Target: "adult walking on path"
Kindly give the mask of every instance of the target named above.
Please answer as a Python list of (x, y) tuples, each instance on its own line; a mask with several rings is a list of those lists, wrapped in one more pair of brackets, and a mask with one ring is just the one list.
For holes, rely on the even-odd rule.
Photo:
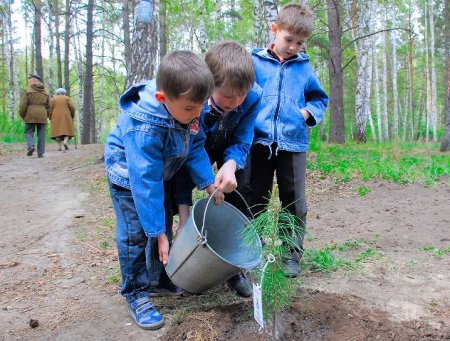
[(42, 158), (45, 151), (45, 139), (47, 119), (50, 113), (49, 95), (46, 93), (42, 78), (39, 75), (33, 74), (28, 75), (28, 86), (20, 98), (19, 111), (21, 117), (25, 123), (25, 132), (27, 144), (27, 155), (31, 156), (35, 150), (34, 135), (35, 129), (37, 132), (37, 146), (38, 158)]
[(62, 149), (62, 144), (64, 144), (65, 151), (69, 149), (67, 143), (70, 138), (75, 136), (74, 129), (73, 120), (75, 116), (75, 106), (71, 99), (67, 95), (67, 91), (61, 87), (56, 90), (56, 96), (51, 100), (50, 105), (51, 108), (49, 117), (51, 121), (51, 138), (57, 141), (59, 146), (59, 151), (63, 150)]

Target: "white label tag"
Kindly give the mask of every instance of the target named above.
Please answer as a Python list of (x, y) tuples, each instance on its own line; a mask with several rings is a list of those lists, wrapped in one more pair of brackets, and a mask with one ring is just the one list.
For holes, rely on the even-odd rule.
[(262, 305), (262, 293), (261, 286), (258, 284), (253, 283), (253, 293), (254, 313), (254, 317), (262, 329), (264, 326), (263, 312)]

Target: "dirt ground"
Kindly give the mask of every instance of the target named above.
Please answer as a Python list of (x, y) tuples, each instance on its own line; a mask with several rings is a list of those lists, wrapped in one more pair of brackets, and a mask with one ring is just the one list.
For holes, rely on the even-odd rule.
[[(158, 331), (143, 331), (133, 323), (118, 292), (117, 273), (118, 265), (113, 236), (112, 209), (105, 188), (103, 165), (96, 161), (102, 154), (102, 145), (72, 146), (66, 153), (57, 151), (56, 145), (48, 144), (44, 160), (25, 156), (24, 145), (4, 145), (0, 146), (0, 250), (0, 340), (269, 340), (253, 320), (252, 300), (237, 298), (223, 285), (203, 295), (155, 300), (166, 319), (166, 326)], [(308, 180), (309, 214), (307, 247), (320, 247), (352, 241), (359, 247), (348, 252), (358, 253), (369, 248), (374, 255), (350, 270), (345, 268), (331, 273), (309, 272), (302, 276), (302, 286), (291, 306), (280, 318), (281, 340), (433, 340), (450, 339), (450, 253), (437, 258), (429, 247), (442, 249), (450, 247), (450, 186), (448, 178), (431, 188), (415, 185), (399, 186), (385, 181), (339, 184), (312, 173)], [(362, 185), (372, 190), (366, 196), (359, 196), (355, 189)]]

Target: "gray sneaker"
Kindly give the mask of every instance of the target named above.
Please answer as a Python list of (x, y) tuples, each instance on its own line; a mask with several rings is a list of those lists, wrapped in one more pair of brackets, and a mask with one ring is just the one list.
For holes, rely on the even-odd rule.
[(284, 268), (283, 269), (284, 274), (286, 277), (293, 278), (297, 277), (300, 273), (300, 269), (299, 262), (293, 258), (284, 258), (283, 261)]

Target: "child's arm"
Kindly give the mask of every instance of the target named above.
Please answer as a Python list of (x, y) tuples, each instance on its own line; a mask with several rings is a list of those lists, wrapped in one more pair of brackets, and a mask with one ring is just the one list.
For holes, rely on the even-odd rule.
[(324, 113), (326, 109), (328, 101), (328, 97), (314, 73), (309, 81), (307, 86), (305, 89), (305, 107), (300, 110), (305, 119), (307, 125), (312, 127), (320, 123), (323, 119)]
[(167, 264), (168, 260), (169, 244), (168, 239), (165, 233), (163, 233), (163, 234), (157, 237), (158, 247), (159, 256), (159, 260), (165, 265)]

